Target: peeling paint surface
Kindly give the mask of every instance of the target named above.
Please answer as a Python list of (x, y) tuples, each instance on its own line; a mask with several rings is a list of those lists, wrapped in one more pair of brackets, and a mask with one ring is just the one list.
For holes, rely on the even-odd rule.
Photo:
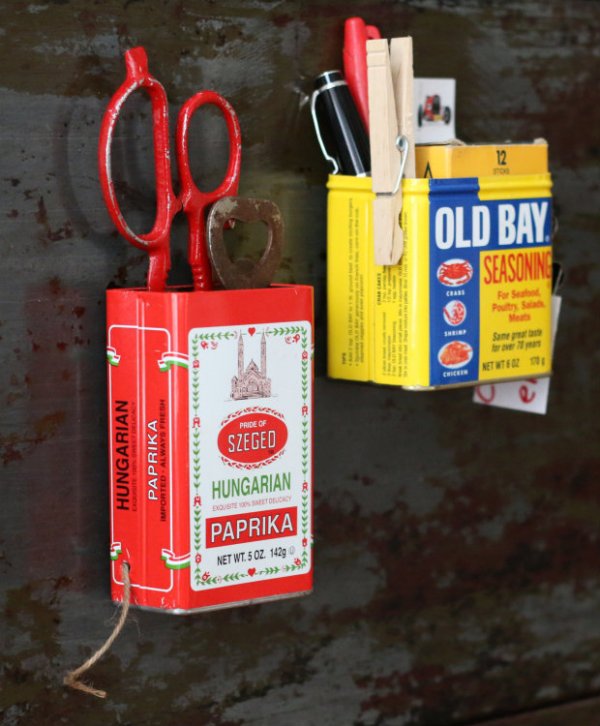
[[(41, 2), (0, 0), (0, 402), (0, 724), (16, 725), (245, 726), (476, 726), (597, 726), (600, 722), (600, 416), (600, 211), (600, 103), (600, 4), (594, 0), (363, 1), (349, 5), (338, 0), (160, 0), (59, 0)], [(107, 459), (104, 353), (104, 290), (109, 285), (142, 285), (147, 258), (116, 235), (101, 199), (96, 158), (100, 120), (108, 100), (124, 77), (123, 50), (138, 44), (146, 46), (152, 72), (168, 90), (172, 126), (182, 102), (197, 90), (213, 88), (227, 97), (239, 114), (243, 143), (241, 194), (271, 198), (280, 206), (286, 223), (286, 244), (278, 281), (314, 284), (317, 329), (315, 558), (317, 583), (310, 597), (180, 618), (137, 610), (109, 654), (90, 672), (90, 681), (110, 694), (103, 702), (64, 689), (61, 678), (100, 645), (113, 625), (115, 610), (109, 599)], [(566, 275), (548, 416), (540, 417), (474, 406), (469, 390), (416, 394), (380, 387), (330, 381), (325, 378), (325, 165), (313, 135), (307, 103), (315, 75), (341, 64), (342, 22), (351, 11), (380, 26), (384, 35), (414, 35), (416, 75), (457, 77), (457, 129), (465, 141), (549, 139), (559, 231), (555, 251)], [(143, 95), (126, 104), (112, 150), (119, 200), (133, 228), (143, 232), (153, 224), (155, 200), (149, 104)], [(194, 121), (190, 152), (201, 186), (217, 184), (228, 160), (221, 121), (209, 113)], [(173, 226), (171, 282), (189, 282), (184, 219)], [(237, 243), (252, 251), (259, 241), (238, 231)]]

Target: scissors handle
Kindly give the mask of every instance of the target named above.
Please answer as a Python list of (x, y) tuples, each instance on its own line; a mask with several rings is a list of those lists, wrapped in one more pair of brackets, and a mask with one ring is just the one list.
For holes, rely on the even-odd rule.
[[(189, 231), (188, 257), (196, 290), (210, 290), (212, 286), (211, 267), (207, 249), (205, 224), (209, 207), (217, 200), (227, 196), (236, 196), (238, 189), (241, 164), (241, 132), (236, 113), (228, 101), (219, 94), (212, 91), (201, 91), (192, 96), (183, 106), (179, 114), (176, 135), (176, 150), (181, 184), (180, 199), (188, 219)], [(190, 168), (188, 139), (190, 123), (194, 113), (204, 105), (214, 105), (221, 111), (226, 122), (229, 142), (229, 157), (227, 169), (221, 184), (211, 191), (205, 193), (196, 186)]]
[[(172, 187), (170, 164), (168, 104), (166, 93), (162, 85), (149, 73), (147, 56), (143, 47), (137, 47), (125, 52), (126, 79), (113, 96), (105, 112), (101, 126), (98, 155), (101, 188), (108, 211), (118, 231), (133, 245), (149, 253), (148, 290), (163, 290), (170, 267), (170, 250), (169, 246), (170, 228), (173, 217), (181, 207)], [(128, 225), (118, 204), (111, 171), (111, 146), (118, 117), (127, 98), (140, 87), (146, 89), (152, 106), (156, 199), (156, 216), (152, 230), (145, 234), (137, 234)]]

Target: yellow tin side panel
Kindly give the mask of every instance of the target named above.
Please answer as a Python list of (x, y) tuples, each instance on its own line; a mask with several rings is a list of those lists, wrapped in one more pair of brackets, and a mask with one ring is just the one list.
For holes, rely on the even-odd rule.
[(428, 267), (429, 247), (428, 181), (422, 180), (404, 179), (402, 184), (403, 194), (403, 209), (401, 217), (404, 239), (404, 250), (399, 265), (374, 267), (374, 298), (373, 303), (374, 353), (373, 381), (384, 384), (408, 386), (428, 386), (429, 328), (428, 302), (429, 292)]
[(330, 175), (328, 183), (327, 242), (327, 303), (328, 325), (328, 373), (329, 377), (360, 381), (370, 381), (370, 361), (372, 345), (372, 337), (370, 319), (371, 277), (373, 240), (372, 225), (372, 194), (371, 179), (337, 175)]
[(408, 308), (402, 304), (404, 285), (402, 275), (403, 269), (400, 265), (374, 267), (375, 295), (373, 302), (373, 380), (378, 383), (393, 385), (402, 385), (407, 378), (406, 357), (401, 354), (406, 341), (403, 336)]
[(405, 223), (409, 237), (416, 239), (413, 290), (410, 296), (413, 302), (409, 322), (409, 333), (412, 345), (409, 349), (409, 356), (414, 362), (414, 367), (409, 366), (409, 381), (404, 385), (419, 387), (430, 386), (430, 369), (429, 365), (430, 349), (430, 243), (429, 186), (427, 180), (407, 180), (405, 187), (405, 209), (406, 219)]

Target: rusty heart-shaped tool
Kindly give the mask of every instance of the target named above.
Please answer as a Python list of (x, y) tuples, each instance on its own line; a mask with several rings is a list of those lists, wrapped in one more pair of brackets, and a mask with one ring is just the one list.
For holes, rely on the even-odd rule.
[[(269, 286), (281, 260), (283, 240), (283, 222), (279, 208), (272, 201), (240, 197), (223, 197), (214, 203), (208, 216), (207, 225), (207, 235), (208, 251), (215, 273), (225, 288), (234, 289), (256, 288)], [(247, 258), (232, 260), (227, 251), (224, 241), (224, 229), (230, 220), (246, 223), (263, 222), (268, 228), (268, 237), (266, 247), (259, 261), (255, 262)]]

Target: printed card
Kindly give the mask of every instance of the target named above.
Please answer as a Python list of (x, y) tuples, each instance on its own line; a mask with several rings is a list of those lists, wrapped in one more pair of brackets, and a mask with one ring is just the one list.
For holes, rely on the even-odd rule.
[(455, 93), (456, 83), (455, 79), (415, 78), (414, 83), (414, 118), (415, 144), (429, 144), (444, 143), (456, 138), (455, 123)]

